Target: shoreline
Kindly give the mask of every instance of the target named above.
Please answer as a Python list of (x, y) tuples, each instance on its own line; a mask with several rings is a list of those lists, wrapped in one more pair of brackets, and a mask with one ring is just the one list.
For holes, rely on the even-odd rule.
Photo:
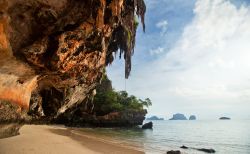
[(84, 132), (84, 134), (78, 132), (74, 129), (68, 128), (64, 126), (54, 125), (24, 125), (19, 129), (20, 135), (15, 136), (1, 139), (0, 140), (0, 154), (10, 154), (21, 153), (29, 154), (34, 153), (38, 154), (51, 153), (70, 153), (74, 154), (75, 153), (98, 154), (102, 153), (129, 154), (144, 154), (144, 152), (135, 149), (120, 145), (115, 143), (107, 142), (103, 139)]

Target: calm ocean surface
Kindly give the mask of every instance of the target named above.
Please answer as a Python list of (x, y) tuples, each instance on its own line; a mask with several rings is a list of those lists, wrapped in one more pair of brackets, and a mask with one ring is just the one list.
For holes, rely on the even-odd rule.
[(192, 154), (199, 154), (204, 152), (199, 152), (195, 150), (187, 149), (187, 150), (178, 148), (183, 145), (190, 147), (199, 148), (211, 148), (215, 149), (217, 154), (250, 154), (250, 120), (244, 120), (240, 121), (232, 120), (226, 120), (204, 121), (198, 120), (196, 121), (153, 121), (154, 125), (153, 130), (143, 130), (134, 128), (132, 129), (109, 129), (105, 128), (87, 129), (84, 128), (83, 130), (102, 138), (107, 141), (117, 143), (128, 146), (145, 151), (147, 153), (151, 154), (162, 153), (166, 153), (167, 150), (180, 150), (185, 153)]

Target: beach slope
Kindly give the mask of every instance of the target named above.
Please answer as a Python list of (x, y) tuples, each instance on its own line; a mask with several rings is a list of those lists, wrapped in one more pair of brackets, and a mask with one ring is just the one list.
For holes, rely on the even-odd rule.
[(18, 153), (21, 154), (42, 154), (46, 153), (53, 154), (68, 154), (68, 153), (72, 154), (76, 153), (89, 154), (111, 153), (116, 154), (140, 154), (145, 153), (139, 151), (124, 147), (117, 144), (113, 144), (95, 139), (90, 137), (79, 135), (73, 133), (68, 129), (64, 127), (57, 126), (37, 125), (24, 125), (20, 130), (20, 135), (8, 138), (0, 139), (0, 154), (14, 154)]

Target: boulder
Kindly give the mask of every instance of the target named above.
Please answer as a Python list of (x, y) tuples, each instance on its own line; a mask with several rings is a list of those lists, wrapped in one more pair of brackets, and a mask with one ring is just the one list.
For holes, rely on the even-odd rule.
[(167, 151), (167, 154), (181, 154), (181, 153), (178, 149), (177, 151), (171, 150), (172, 151)]
[(184, 145), (179, 148), (185, 149), (188, 149), (188, 147), (187, 147)]
[(179, 148), (186, 149), (192, 149), (204, 152), (209, 153), (215, 153), (216, 151), (214, 149), (210, 148), (211, 149), (204, 148), (200, 148), (188, 147), (184, 145)]
[(198, 151), (202, 151), (208, 153), (213, 153), (217, 152), (213, 149), (200, 148), (202, 149), (197, 149)]
[(153, 127), (153, 123), (151, 122), (147, 122), (149, 123), (145, 123), (142, 127), (142, 129), (152, 129)]
[(13, 123), (11, 124), (1, 124), (0, 127), (0, 139), (6, 138), (19, 135), (19, 133), (20, 135), (19, 130), (22, 126), (21, 124)]

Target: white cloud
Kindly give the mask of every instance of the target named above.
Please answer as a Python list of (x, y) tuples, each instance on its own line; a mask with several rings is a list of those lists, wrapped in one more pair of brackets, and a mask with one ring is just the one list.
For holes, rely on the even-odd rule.
[[(250, 112), (250, 27), (250, 7), (245, 5), (238, 8), (227, 0), (197, 0), (194, 10), (195, 15), (192, 21), (185, 28), (180, 38), (169, 52), (162, 52), (169, 47), (161, 47), (149, 53), (154, 54), (162, 53), (162, 56), (157, 58), (154, 62), (137, 66), (136, 70), (133, 69), (132, 76), (127, 84), (129, 92), (141, 97), (150, 97), (155, 105), (149, 110), (153, 114), (169, 114), (175, 112), (193, 113), (203, 115), (210, 115), (209, 111), (217, 112), (210, 114), (228, 113), (235, 115), (247, 114)], [(113, 76), (113, 82), (118, 89), (122, 87), (119, 83), (117, 76)], [(167, 27), (167, 22), (163, 21), (157, 24), (157, 27), (162, 28)], [(163, 35), (163, 39), (168, 38)]]
[[(211, 86), (211, 84), (223, 84), (227, 87), (236, 84), (241, 84), (243, 81), (248, 84), (248, 80), (250, 77), (250, 66), (249, 60), (250, 56), (250, 44), (248, 43), (250, 39), (250, 14), (249, 9), (243, 6), (238, 9), (228, 1), (220, 0), (198, 0), (194, 11), (196, 15), (191, 24), (186, 27), (182, 36), (175, 46), (163, 59), (159, 60), (159, 64), (163, 65), (163, 70), (167, 66), (172, 66), (173, 63), (179, 63), (178, 67), (182, 66), (187, 69), (179, 73), (187, 77), (186, 81), (192, 82), (192, 85), (187, 85), (188, 87), (202, 90), (203, 89)], [(204, 95), (210, 95), (205, 91)], [(200, 81), (199, 85), (195, 83)], [(224, 92), (221, 89), (221, 94)], [(214, 95), (209, 96), (213, 97)]]
[(150, 50), (150, 55), (158, 55), (164, 52), (164, 48), (160, 47), (158, 47), (158, 48)]
[(167, 20), (163, 20), (159, 22), (156, 24), (156, 27), (161, 29), (161, 35), (162, 35), (166, 34), (168, 26), (168, 24)]

